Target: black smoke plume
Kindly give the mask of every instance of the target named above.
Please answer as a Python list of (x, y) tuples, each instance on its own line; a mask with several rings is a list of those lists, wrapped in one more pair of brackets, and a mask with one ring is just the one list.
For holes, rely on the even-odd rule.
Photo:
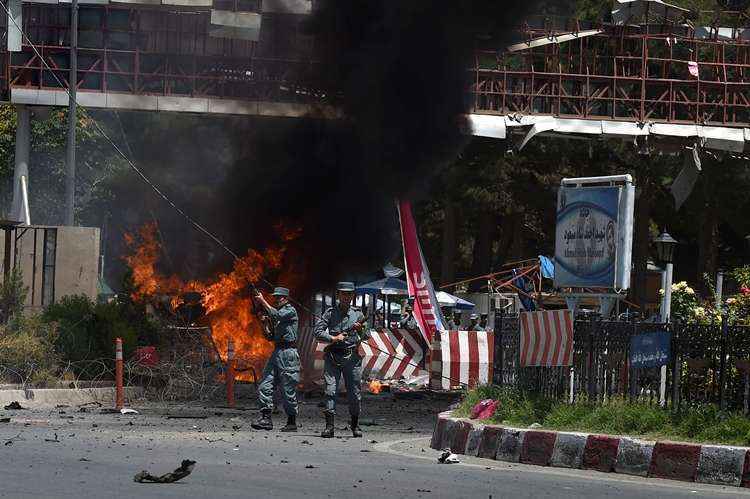
[[(512, 42), (525, 16), (539, 3), (534, 0), (325, 0), (316, 2), (316, 8), (301, 29), (314, 41), (314, 63), (308, 69), (306, 95), (317, 95), (318, 104), (339, 109), (341, 119), (329, 119), (313, 114), (307, 118), (223, 120), (214, 128), (232, 151), (218, 151), (223, 158), (197, 166), (190, 158), (184, 165), (191, 171), (187, 176), (172, 175), (171, 179), (202, 186), (199, 190), (180, 190), (176, 200), (198, 212), (196, 216), (240, 254), (248, 248), (261, 248), (275, 240), (277, 222), (302, 229), (302, 236), (292, 244), (290, 265), (306, 275), (300, 292), (329, 287), (336, 279), (351, 278), (374, 271), (397, 254), (400, 246), (394, 199), (405, 196), (412, 198), (425, 191), (433, 174), (457, 157), (467, 140), (465, 114), (469, 108), (468, 92), (475, 49), (482, 46), (498, 49)], [(172, 266), (178, 272), (197, 251), (209, 272), (229, 263), (218, 249), (206, 250), (210, 245), (173, 215), (163, 215), (165, 239), (176, 242)], [(184, 149), (170, 154), (190, 155), (191, 147), (212, 142), (198, 133), (194, 143), (186, 139)], [(151, 148), (158, 149), (163, 145), (154, 141)]]
[(248, 230), (235, 242), (240, 246), (253, 245), (274, 220), (284, 219), (303, 227), (300, 258), (307, 259), (309, 280), (317, 286), (326, 286), (336, 280), (375, 270), (399, 250), (395, 198), (423, 193), (433, 174), (456, 157), (467, 139), (463, 114), (468, 110), (469, 67), (473, 64), (474, 50), (481, 44), (499, 49), (512, 39), (515, 30), (533, 6), (534, 1), (330, 0), (320, 2), (306, 29), (318, 42), (316, 79), (329, 97), (324, 101), (342, 111), (342, 120), (313, 119), (296, 121), (287, 133), (258, 142), (255, 159), (239, 163), (228, 179), (229, 201), (237, 224), (249, 222)]

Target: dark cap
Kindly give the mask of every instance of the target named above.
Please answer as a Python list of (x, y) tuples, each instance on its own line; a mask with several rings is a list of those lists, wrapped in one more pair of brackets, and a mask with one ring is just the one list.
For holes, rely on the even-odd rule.
[(355, 292), (355, 287), (353, 282), (344, 281), (340, 281), (337, 285), (337, 291), (351, 292)]
[(273, 292), (272, 295), (274, 296), (278, 296), (289, 297), (289, 289), (282, 287), (276, 287)]

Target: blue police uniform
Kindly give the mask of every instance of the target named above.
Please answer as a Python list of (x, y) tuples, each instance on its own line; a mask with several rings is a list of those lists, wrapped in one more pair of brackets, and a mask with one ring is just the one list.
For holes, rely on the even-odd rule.
[[(359, 353), (358, 348), (361, 342), (369, 339), (369, 331), (364, 325), (359, 332), (354, 324), (364, 324), (365, 320), (363, 313), (357, 307), (349, 306), (345, 310), (338, 306), (327, 309), (316, 325), (314, 331), (316, 338), (320, 341), (331, 344), (326, 349), (324, 360), (325, 403), (326, 427), (323, 436), (333, 436), (333, 418), (335, 414), (336, 400), (340, 379), (343, 377), (347, 392), (349, 412), (351, 417), (351, 427), (355, 436), (361, 436), (358, 423), (361, 405), (362, 358)], [(339, 290), (348, 291), (354, 291), (353, 283), (339, 283), (346, 286), (339, 286)], [(342, 333), (346, 335), (343, 341), (333, 343), (332, 337)]]
[(287, 303), (278, 309), (269, 309), (268, 313), (274, 323), (273, 340), (275, 347), (263, 371), (259, 385), (259, 400), (261, 409), (273, 410), (273, 392), (276, 381), (280, 382), (283, 396), (284, 409), (288, 416), (296, 416), (298, 412), (297, 396), (296, 392), (300, 377), (300, 358), (296, 346), (298, 331), (298, 314), (291, 304)]
[[(296, 420), (298, 409), (296, 389), (300, 379), (300, 359), (296, 346), (298, 334), (298, 313), (288, 301), (277, 309), (266, 304), (265, 308), (273, 326), (273, 330), (270, 340), (274, 342), (275, 347), (262, 373), (258, 388), (261, 417), (251, 425), (256, 429), (269, 430), (273, 428), (271, 417), (273, 406), (273, 395), (276, 384), (280, 384), (283, 397), (284, 408), (288, 418), (287, 424), (280, 431), (297, 431)], [(275, 288), (273, 295), (279, 297), (289, 297), (289, 290), (285, 288)]]

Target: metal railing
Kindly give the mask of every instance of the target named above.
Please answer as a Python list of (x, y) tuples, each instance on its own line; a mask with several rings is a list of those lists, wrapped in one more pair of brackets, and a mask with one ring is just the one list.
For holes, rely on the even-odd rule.
[(501, 317), (496, 319), (494, 381), (496, 385), (506, 386), (547, 397), (568, 400), (584, 396), (591, 400), (603, 401), (613, 397), (623, 397), (642, 400), (659, 404), (661, 368), (636, 369), (631, 367), (629, 361), (632, 336), (652, 332), (671, 332), (671, 354), (667, 365), (666, 388), (666, 403), (673, 408), (692, 403), (714, 403), (728, 409), (741, 410), (747, 414), (750, 402), (750, 327), (725, 323), (702, 324), (625, 322), (590, 320), (576, 320), (574, 327), (573, 359), (571, 367), (521, 367), (519, 363), (519, 326), (517, 317)]

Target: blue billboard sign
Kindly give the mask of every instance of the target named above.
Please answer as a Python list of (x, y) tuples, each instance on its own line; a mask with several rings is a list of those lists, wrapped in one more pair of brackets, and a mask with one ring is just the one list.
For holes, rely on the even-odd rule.
[(575, 287), (586, 288), (592, 287), (625, 290), (629, 288), (632, 248), (634, 188), (631, 184), (615, 186), (561, 186), (558, 195), (555, 255), (555, 288)]
[(671, 352), (670, 347), (671, 341), (671, 334), (667, 332), (655, 332), (631, 336), (630, 344), (630, 365), (634, 368), (646, 368), (659, 367), (668, 363)]

